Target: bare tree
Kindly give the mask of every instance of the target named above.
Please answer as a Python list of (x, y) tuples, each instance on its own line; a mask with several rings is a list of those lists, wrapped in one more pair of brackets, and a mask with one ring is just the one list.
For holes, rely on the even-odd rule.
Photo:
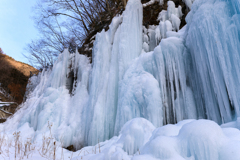
[(3, 50), (0, 48), (0, 54), (4, 54)]
[(53, 64), (54, 61), (57, 55), (62, 52), (64, 48), (68, 47), (74, 38), (75, 44), (80, 47), (85, 43), (87, 39), (95, 34), (106, 26), (106, 22), (108, 23), (119, 11), (123, 9), (123, 0), (38, 0), (38, 2), (34, 9), (35, 13), (34, 19), (37, 27), (41, 35), (39, 39), (33, 41), (27, 45), (26, 50), (29, 53), (24, 56), (28, 58), (29, 62), (36, 67), (43, 67), (49, 64)]

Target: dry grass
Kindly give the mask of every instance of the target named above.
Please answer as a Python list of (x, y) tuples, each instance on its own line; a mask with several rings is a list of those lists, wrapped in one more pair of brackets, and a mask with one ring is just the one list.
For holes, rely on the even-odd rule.
[(30, 75), (30, 71), (34, 73), (35, 74), (37, 74), (39, 71), (35, 68), (25, 63), (18, 61), (17, 61), (11, 57), (7, 55), (3, 54), (2, 55), (1, 53), (0, 58), (3, 58), (10, 66), (11, 67), (16, 69), (22, 73), (26, 76), (29, 77)]
[[(14, 132), (13, 137), (14, 135), (14, 140), (9, 140), (9, 139), (6, 135), (0, 134), (0, 159), (11, 159), (18, 160), (29, 159), (33, 159), (34, 155), (36, 156), (36, 154), (43, 158), (43, 159), (50, 160), (64, 160), (64, 154), (62, 144), (61, 142), (60, 146), (50, 134), (47, 136), (43, 135), (42, 142), (41, 146), (38, 146), (34, 143), (32, 138), (27, 138), (27, 139), (23, 141), (21, 136), (21, 132)], [(82, 149), (79, 151), (78, 155), (74, 155), (79, 157), (79, 159), (83, 159), (83, 157), (88, 155), (91, 154), (96, 154), (101, 153), (101, 151), (100, 144), (96, 144), (98, 145), (93, 146), (92, 153), (89, 153), (89, 151)], [(75, 152), (71, 152), (66, 159), (70, 160), (73, 159), (73, 153)], [(61, 148), (61, 153), (56, 151)], [(99, 152), (96, 151), (98, 150)]]

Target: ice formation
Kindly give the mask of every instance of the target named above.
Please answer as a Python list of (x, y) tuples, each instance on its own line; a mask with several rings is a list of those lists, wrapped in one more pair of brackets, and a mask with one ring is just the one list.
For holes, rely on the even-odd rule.
[[(61, 54), (52, 68), (44, 71), (37, 76), (31, 78), (32, 82), (28, 87), (30, 91), (25, 102), (15, 115), (4, 124), (0, 124), (0, 130), (9, 133), (27, 128), (31, 130), (27, 135), (31, 135), (38, 139), (44, 133), (49, 132), (49, 125), (55, 140), (62, 141), (64, 148), (72, 144), (78, 149), (87, 145), (95, 146), (99, 143), (102, 148), (102, 152), (86, 155), (84, 159), (207, 159), (238, 159), (240, 155), (237, 151), (239, 147), (240, 134), (239, 130), (225, 127), (240, 128), (239, 122), (240, 86), (239, 56), (240, 46), (240, 4), (238, 0), (227, 1), (219, 0), (197, 0), (190, 6), (191, 10), (186, 19), (187, 25), (178, 31), (179, 21), (182, 15), (181, 7), (176, 8), (173, 2), (168, 2), (168, 10), (160, 13), (160, 25), (147, 28), (142, 26), (142, 15), (143, 7), (140, 0), (129, 0), (124, 14), (113, 19), (108, 31), (103, 31), (97, 34), (93, 49), (93, 64), (91, 65), (87, 57), (79, 54), (71, 54), (66, 50)], [(186, 119), (210, 119), (208, 120), (184, 120)], [(92, 151), (92, 147), (87, 147), (83, 149)], [(227, 123), (221, 127), (217, 124)], [(233, 149), (225, 149), (232, 145)], [(184, 1), (190, 4), (194, 1)]]
[(182, 1), (186, 4), (189, 9), (191, 9), (191, 7), (192, 5), (195, 0), (184, 0)]
[[(188, 68), (188, 72), (190, 82), (193, 89), (197, 106), (197, 110), (199, 110), (199, 117), (211, 119), (219, 123), (229, 122), (237, 116), (239, 116), (239, 101), (240, 103), (239, 90), (240, 75), (239, 68), (239, 50), (240, 52), (239, 43), (239, 17), (238, 12), (233, 8), (239, 7), (239, 2), (237, 1), (216, 2), (212, 1), (196, 1), (192, 7), (192, 10), (188, 15), (186, 19), (188, 26), (186, 38), (186, 45), (189, 53), (186, 53), (187, 59), (191, 63), (191, 67)], [(231, 5), (235, 2), (234, 7)]]
[(172, 1), (168, 1), (167, 6), (168, 4), (168, 6), (167, 10), (162, 10), (159, 14), (158, 18), (159, 22), (159, 25), (156, 26), (152, 25), (148, 26), (150, 27), (144, 29), (143, 44), (143, 49), (145, 52), (152, 51), (153, 51), (156, 46), (160, 43), (161, 39), (167, 38), (167, 33), (173, 31), (179, 31), (181, 20), (180, 20), (183, 15), (181, 6), (177, 6), (179, 7), (175, 8), (175, 3)]
[(151, 5), (155, 3), (155, 2), (159, 2), (159, 5), (163, 5), (164, 4), (164, 0), (150, 0), (150, 1), (144, 4), (143, 3), (143, 7), (146, 7)]

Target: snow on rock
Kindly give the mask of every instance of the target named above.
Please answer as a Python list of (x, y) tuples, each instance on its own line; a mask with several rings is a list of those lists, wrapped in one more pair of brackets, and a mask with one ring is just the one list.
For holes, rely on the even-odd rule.
[[(146, 34), (149, 38), (149, 40), (150, 41), (146, 42), (144, 38), (143, 44), (144, 42), (148, 43), (149, 45), (149, 51), (153, 51), (156, 46), (160, 43), (161, 39), (167, 38), (167, 37), (166, 33), (169, 31), (178, 31), (180, 26), (181, 20), (180, 20), (183, 14), (182, 15), (182, 10), (181, 6), (178, 6), (178, 8), (175, 8), (175, 3), (172, 1), (168, 1), (168, 7), (166, 12), (166, 10), (162, 10), (159, 14), (158, 18), (159, 22), (160, 20), (159, 25), (155, 26), (149, 26), (149, 28), (144, 30), (144, 37)], [(146, 44), (143, 46), (145, 47), (144, 49), (146, 52)]]
[(165, 10), (163, 10), (159, 13), (158, 20), (161, 21), (166, 21), (168, 18), (168, 14), (166, 13), (169, 13)]

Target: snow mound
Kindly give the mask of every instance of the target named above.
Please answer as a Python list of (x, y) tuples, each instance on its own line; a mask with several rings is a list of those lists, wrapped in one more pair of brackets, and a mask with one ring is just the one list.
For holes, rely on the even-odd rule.
[[(155, 160), (159, 159), (163, 160), (176, 159), (182, 160), (189, 159), (220, 160), (233, 159), (237, 159), (240, 157), (240, 153), (238, 152), (240, 141), (239, 142), (240, 135), (240, 131), (233, 128), (222, 128), (215, 122), (208, 120), (188, 120), (182, 121), (175, 125), (171, 125), (171, 124), (155, 129), (151, 123), (144, 119), (140, 118), (136, 118), (126, 123), (123, 127), (120, 135), (100, 144), (102, 149), (101, 153), (95, 154), (89, 154), (85, 156), (74, 157), (74, 159), (82, 158), (83, 159), (88, 159), (97, 158), (98, 160), (109, 159), (114, 159), (119, 160), (122, 158), (135, 160), (144, 159)], [(90, 148), (83, 148), (82, 151), (86, 150), (90, 150)], [(227, 149), (228, 146), (232, 149)], [(235, 139), (237, 135), (238, 139)], [(136, 148), (130, 151), (130, 149)]]
[(148, 141), (152, 134), (152, 131), (156, 128), (150, 122), (145, 119), (141, 118), (135, 118), (125, 124), (120, 132), (120, 138), (117, 143), (119, 143), (123, 145), (123, 147), (124, 151), (131, 155), (135, 153)]

